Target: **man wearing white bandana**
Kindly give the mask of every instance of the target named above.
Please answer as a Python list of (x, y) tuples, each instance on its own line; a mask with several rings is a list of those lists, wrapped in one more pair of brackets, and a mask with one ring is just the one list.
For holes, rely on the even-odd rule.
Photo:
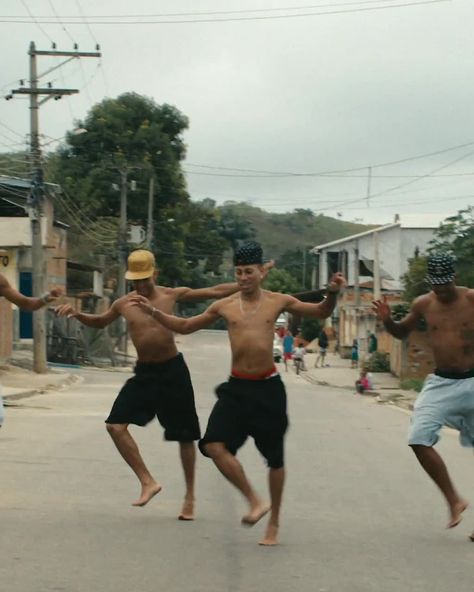
[[(452, 482), (444, 462), (434, 448), (438, 440), (441, 428), (446, 424), (460, 431), (460, 441), (463, 446), (474, 447), (474, 290), (455, 285), (455, 258), (447, 253), (439, 253), (429, 256), (426, 281), (431, 285), (431, 291), (415, 299), (407, 316), (399, 322), (393, 321), (387, 299), (374, 301), (374, 310), (388, 332), (398, 339), (406, 338), (421, 319), (425, 320), (433, 351), (436, 370), (428, 376), (414, 406), (409, 435), (409, 443), (423, 468), (441, 490), (448, 504), (450, 516), (447, 528), (453, 528), (459, 524), (468, 503), (458, 492)], [(474, 532), (468, 537), (474, 542)]]

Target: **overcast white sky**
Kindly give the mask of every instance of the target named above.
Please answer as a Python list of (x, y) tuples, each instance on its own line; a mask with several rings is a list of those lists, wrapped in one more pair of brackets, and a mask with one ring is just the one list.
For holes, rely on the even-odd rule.
[[(53, 39), (60, 49), (71, 49), (74, 39), (82, 50), (93, 50), (97, 40), (104, 58), (76, 61), (42, 79), (55, 85), (80, 88), (80, 95), (49, 102), (41, 108), (40, 125), (44, 142), (60, 137), (98, 101), (130, 90), (173, 104), (191, 119), (185, 139), (189, 150), (185, 165), (190, 193), (195, 200), (210, 197), (221, 203), (227, 200), (246, 200), (269, 211), (284, 212), (301, 207), (350, 220), (359, 219), (368, 223), (389, 223), (398, 212), (404, 224), (435, 224), (474, 202), (474, 155), (474, 67), (474, 0), (362, 0), (136, 0), (132, 2), (113, 0), (1, 0), (0, 21), (15, 17), (26, 22), (0, 22), (0, 92), (4, 94), (28, 76), (28, 44), (33, 39), (39, 48), (48, 49)], [(28, 100), (0, 100), (0, 151), (21, 147), (26, 141), (29, 125)], [(122, 14), (146, 24), (117, 25), (109, 22)], [(360, 168), (353, 173), (330, 177), (304, 174)], [(40, 58), (40, 73), (60, 61), (56, 58)], [(441, 153), (393, 165), (377, 165), (436, 152)], [(368, 167), (372, 165), (371, 198), (366, 202)], [(215, 11), (228, 14), (183, 14)], [(135, 19), (130, 15), (156, 15)], [(162, 22), (187, 20), (212, 22)]]

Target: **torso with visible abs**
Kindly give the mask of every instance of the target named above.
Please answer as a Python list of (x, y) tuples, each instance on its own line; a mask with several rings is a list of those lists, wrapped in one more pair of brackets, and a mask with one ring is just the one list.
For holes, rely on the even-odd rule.
[[(173, 332), (164, 327), (138, 306), (129, 306), (127, 295), (117, 303), (117, 309), (127, 322), (130, 337), (137, 351), (138, 360), (142, 362), (164, 362), (174, 357), (178, 354)], [(173, 289), (156, 287), (154, 293), (149, 299), (151, 303), (155, 308), (172, 315), (176, 301)], [(131, 292), (128, 296), (136, 294)]]
[(232, 368), (246, 374), (258, 374), (270, 370), (273, 366), (273, 343), (275, 322), (282, 308), (281, 303), (281, 296), (264, 290), (261, 303), (248, 303), (244, 301), (242, 305), (238, 293), (222, 301), (219, 312), (227, 322), (228, 330), (232, 353)]
[(435, 359), (436, 367), (443, 370), (463, 371), (474, 368), (474, 291), (463, 288), (458, 288), (458, 298), (453, 302), (444, 304), (438, 301), (432, 293), (428, 295), (423, 307), (423, 315), (426, 321)]

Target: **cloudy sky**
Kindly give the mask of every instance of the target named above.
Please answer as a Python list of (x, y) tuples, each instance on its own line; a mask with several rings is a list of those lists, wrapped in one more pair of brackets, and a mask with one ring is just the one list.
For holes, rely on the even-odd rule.
[[(191, 119), (185, 139), (189, 150), (185, 164), (190, 195), (195, 199), (210, 197), (221, 203), (227, 200), (247, 201), (270, 211), (283, 212), (299, 207), (347, 219), (375, 223), (390, 223), (397, 212), (406, 225), (433, 225), (474, 202), (474, 155), (474, 38), (472, 31), (474, 4), (472, 0), (169, 0), (102, 1), (82, 0), (2, 0), (0, 7), (0, 91), (3, 96), (28, 76), (28, 45), (33, 39), (39, 49), (49, 49), (53, 40), (60, 49), (71, 49), (75, 41), (83, 51), (93, 50), (96, 42), (102, 47), (103, 58), (76, 60), (42, 78), (58, 87), (80, 88), (80, 95), (49, 102), (41, 108), (40, 125), (46, 150), (58, 145), (56, 141), (98, 101), (130, 90), (176, 106)], [(24, 147), (30, 123), (27, 99), (0, 100), (0, 151)], [(60, 62), (59, 58), (40, 58), (40, 73)]]

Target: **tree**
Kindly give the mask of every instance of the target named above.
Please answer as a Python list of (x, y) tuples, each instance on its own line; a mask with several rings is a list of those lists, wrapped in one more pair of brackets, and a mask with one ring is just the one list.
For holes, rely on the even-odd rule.
[(219, 208), (219, 234), (229, 242), (233, 250), (236, 250), (240, 243), (254, 239), (256, 235), (254, 227), (241, 215), (237, 212), (239, 211), (231, 205), (225, 205)]
[(188, 126), (188, 119), (173, 106), (156, 104), (153, 100), (134, 93), (125, 93), (115, 99), (106, 99), (94, 106), (83, 121), (77, 121), (77, 127), (86, 129), (87, 133), (78, 135), (73, 132), (68, 132), (65, 146), (60, 147), (49, 166), (49, 172), (54, 182), (60, 183), (87, 214), (97, 216), (117, 216), (120, 208), (119, 191), (122, 175), (126, 173), (129, 182), (134, 181), (135, 190), (129, 194), (128, 209), (130, 220), (146, 220), (148, 193), (148, 183), (151, 173), (156, 177), (156, 203), (161, 207), (176, 204), (188, 198), (184, 178), (179, 164), (185, 155), (185, 146), (181, 136)]
[(283, 293), (293, 293), (298, 291), (298, 285), (296, 281), (287, 271), (274, 268), (270, 270), (266, 279), (265, 280), (265, 288), (271, 291)]
[(420, 256), (422, 255), (409, 259), (409, 267), (406, 273), (402, 277), (402, 283), (404, 287), (404, 292), (403, 296), (406, 301), (410, 302), (420, 295), (426, 293), (429, 288), (425, 279), (427, 271), (427, 260), (426, 256)]
[(431, 242), (429, 252), (442, 251), (448, 251), (454, 254), (457, 260), (456, 267), (456, 272), (457, 283), (461, 285), (474, 286), (474, 271), (472, 263), (472, 258), (474, 251), (474, 206), (470, 206), (466, 208), (458, 211), (456, 215), (449, 217), (440, 225), (435, 234), (435, 238)]
[[(447, 251), (455, 255), (457, 260), (456, 267), (456, 282), (460, 285), (474, 286), (474, 270), (472, 266), (472, 255), (474, 251), (474, 207), (470, 206), (465, 209), (459, 210), (457, 214), (446, 219), (435, 232), (434, 237), (427, 250), (427, 255), (439, 251)], [(416, 297), (428, 291), (429, 287), (425, 280), (426, 274), (427, 256), (418, 256), (409, 260), (409, 268), (402, 278), (405, 299), (410, 302)]]

